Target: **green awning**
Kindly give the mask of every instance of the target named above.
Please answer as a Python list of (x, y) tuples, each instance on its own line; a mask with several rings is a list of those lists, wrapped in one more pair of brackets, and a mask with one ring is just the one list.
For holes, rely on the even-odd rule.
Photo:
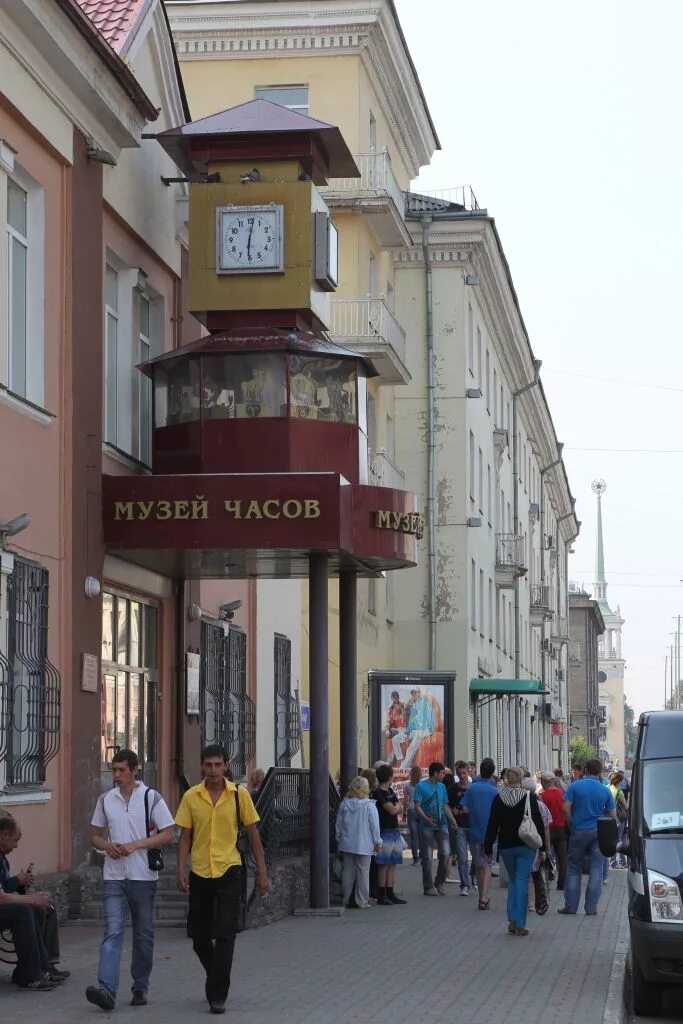
[(534, 696), (545, 695), (550, 692), (544, 689), (541, 680), (525, 679), (497, 679), (477, 678), (470, 681), (470, 693), (477, 695), (527, 695)]

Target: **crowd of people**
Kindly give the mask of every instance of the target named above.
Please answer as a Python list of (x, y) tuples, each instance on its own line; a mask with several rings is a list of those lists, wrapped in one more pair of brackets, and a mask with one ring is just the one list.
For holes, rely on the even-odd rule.
[[(579, 912), (583, 872), (589, 873), (583, 906), (587, 916), (595, 915), (609, 867), (625, 867), (625, 859), (619, 851), (626, 827), (629, 787), (623, 773), (614, 770), (603, 780), (603, 766), (597, 758), (572, 769), (571, 777), (565, 777), (560, 769), (532, 774), (524, 767), (509, 767), (497, 775), (494, 760), (484, 757), (477, 771), (476, 763), (457, 760), (452, 772), (439, 762), (430, 763), (427, 777), (414, 765), (399, 797), (392, 785), (394, 769), (382, 760), (353, 779), (340, 805), (336, 822), (337, 847), (343, 859), (342, 894), (344, 905), (355, 910), (406, 903), (395, 892), (395, 869), (409, 845), (414, 866), (421, 865), (423, 894), (428, 897), (446, 895), (446, 884), (459, 885), (463, 898), (476, 892), (479, 911), (489, 911), (491, 879), (495, 871), (507, 887), (507, 917), (509, 934), (526, 936), (528, 912), (544, 915), (548, 910), (551, 883), (564, 894), (564, 904), (557, 913), (569, 915)], [(616, 817), (619, 842), (611, 858), (602, 854), (598, 821)], [(409, 844), (403, 837), (398, 821), (405, 823)]]

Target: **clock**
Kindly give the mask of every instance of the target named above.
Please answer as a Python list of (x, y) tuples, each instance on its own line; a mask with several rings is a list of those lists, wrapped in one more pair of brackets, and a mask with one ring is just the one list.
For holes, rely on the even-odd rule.
[(275, 204), (254, 206), (229, 206), (216, 208), (216, 239), (217, 243), (216, 270), (218, 274), (243, 274), (280, 273), (284, 271), (283, 247), (283, 206)]

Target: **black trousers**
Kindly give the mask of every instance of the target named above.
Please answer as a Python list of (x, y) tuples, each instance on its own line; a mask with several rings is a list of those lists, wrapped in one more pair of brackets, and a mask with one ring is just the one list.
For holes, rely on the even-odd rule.
[(0, 929), (9, 929), (12, 933), (18, 962), (13, 974), (13, 980), (18, 984), (22, 985), (34, 980), (47, 971), (49, 966), (45, 948), (39, 930), (39, 926), (35, 910), (27, 904), (0, 904)]
[(228, 995), (241, 898), (241, 867), (232, 867), (220, 878), (205, 878), (191, 872), (189, 878), (190, 889), (188, 926), (194, 950), (206, 972), (206, 997), (209, 1002), (225, 1003)]
[(568, 855), (568, 839), (566, 827), (550, 827), (550, 836), (551, 844), (555, 851), (557, 862), (557, 885), (558, 889), (563, 890), (566, 882)]

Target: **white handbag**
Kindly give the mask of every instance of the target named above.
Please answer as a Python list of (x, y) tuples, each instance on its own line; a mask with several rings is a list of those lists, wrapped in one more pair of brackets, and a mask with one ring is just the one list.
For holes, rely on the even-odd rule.
[(518, 831), (518, 835), (524, 844), (533, 849), (539, 850), (543, 846), (543, 841), (540, 836), (531, 816), (530, 803), (530, 794), (527, 790), (526, 800), (523, 818)]

